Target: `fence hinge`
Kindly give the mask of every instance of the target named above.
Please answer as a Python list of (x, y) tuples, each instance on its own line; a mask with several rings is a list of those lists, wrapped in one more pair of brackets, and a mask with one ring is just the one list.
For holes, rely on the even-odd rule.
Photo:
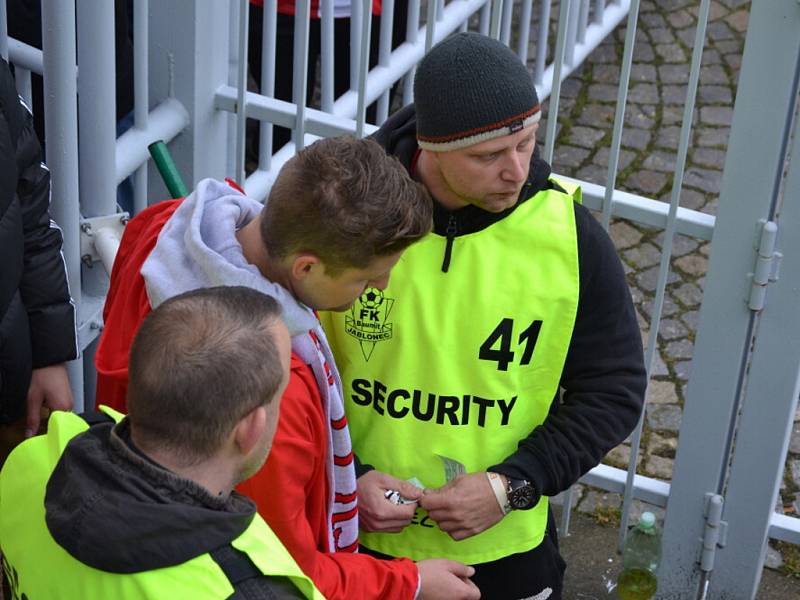
[(721, 519), (724, 501), (722, 495), (707, 492), (705, 496), (706, 502), (704, 514), (705, 520), (705, 524), (702, 542), (702, 549), (700, 561), (700, 570), (704, 572), (709, 572), (713, 570), (716, 549), (725, 547), (727, 539), (727, 535), (728, 523)]
[(759, 311), (764, 308), (767, 284), (778, 280), (781, 260), (783, 255), (775, 249), (778, 230), (778, 225), (774, 222), (761, 219), (758, 224), (759, 238), (755, 268), (752, 274), (752, 284), (748, 304), (749, 308), (754, 311)]
[(86, 266), (91, 268), (96, 261), (102, 261), (110, 274), (111, 267), (125, 226), (130, 218), (127, 212), (113, 214), (85, 219), (81, 219), (80, 230), (81, 259)]

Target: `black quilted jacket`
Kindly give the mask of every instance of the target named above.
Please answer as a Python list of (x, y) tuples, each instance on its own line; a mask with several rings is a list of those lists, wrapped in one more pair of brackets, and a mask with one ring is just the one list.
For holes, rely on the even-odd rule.
[(61, 254), (62, 237), (60, 229), (51, 221), (49, 213), (50, 191), (50, 173), (41, 162), (40, 146), (33, 129), (31, 116), (19, 99), (8, 64), (0, 59), (0, 424), (23, 417), (31, 369), (60, 363), (77, 357), (75, 312), (68, 289), (64, 260)]

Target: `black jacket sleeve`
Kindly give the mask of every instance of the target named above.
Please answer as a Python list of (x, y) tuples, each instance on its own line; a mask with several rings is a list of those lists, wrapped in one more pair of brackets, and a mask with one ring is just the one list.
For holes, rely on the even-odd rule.
[[(75, 358), (78, 354), (75, 309), (69, 292), (64, 258), (61, 253), (62, 233), (49, 215), (50, 193), (50, 173), (42, 161), (40, 146), (33, 127), (32, 115), (19, 100), (9, 105), (9, 121), (22, 124), (16, 139), (16, 159), (18, 176), (16, 194), (22, 214), (24, 243), (23, 272), (19, 288), (22, 300), (28, 313), (32, 354), (32, 368), (38, 368), (64, 362)], [(3, 83), (13, 82), (9, 76)]]
[(551, 496), (568, 488), (589, 470), (598, 464), (605, 454), (626, 439), (638, 421), (643, 405), (647, 381), (640, 334), (632, 301), (622, 266), (611, 239), (587, 209), (575, 204), (580, 272), (580, 296), (574, 329), (560, 383), (562, 390), (561, 399), (556, 398), (546, 420), (519, 443), (517, 451), (489, 470), (532, 482), (538, 493)]

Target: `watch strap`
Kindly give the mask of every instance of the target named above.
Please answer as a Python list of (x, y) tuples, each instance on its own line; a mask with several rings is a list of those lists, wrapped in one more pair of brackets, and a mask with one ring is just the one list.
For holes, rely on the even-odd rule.
[(496, 499), (504, 516), (511, 511), (511, 506), (508, 500), (506, 488), (501, 476), (497, 473), (491, 472), (487, 472), (486, 474)]

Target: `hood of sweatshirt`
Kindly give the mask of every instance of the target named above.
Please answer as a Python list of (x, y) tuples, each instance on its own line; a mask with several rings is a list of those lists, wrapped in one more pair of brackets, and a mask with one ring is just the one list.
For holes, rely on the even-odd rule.
[(135, 573), (179, 564), (227, 544), (244, 532), (254, 518), (255, 506), (251, 501), (235, 492), (224, 498), (213, 495), (201, 486), (159, 466), (131, 445), (127, 419), (118, 424), (104, 423), (94, 426), (69, 442), (47, 485), (45, 499), (46, 521), (49, 531), (58, 544), (82, 563), (104, 571), (118, 573)]
[(276, 299), (282, 308), (282, 316), (292, 337), (307, 332), (317, 326), (317, 320), (312, 310), (296, 300), (285, 288), (264, 278), (257, 267), (247, 262), (235, 234), (259, 214), (264, 206), (221, 181), (206, 179), (200, 182), (195, 189), (181, 204), (163, 228), (153, 250), (144, 263), (141, 270), (151, 307), (155, 308), (168, 298), (193, 289), (218, 286), (244, 286), (258, 290)]

